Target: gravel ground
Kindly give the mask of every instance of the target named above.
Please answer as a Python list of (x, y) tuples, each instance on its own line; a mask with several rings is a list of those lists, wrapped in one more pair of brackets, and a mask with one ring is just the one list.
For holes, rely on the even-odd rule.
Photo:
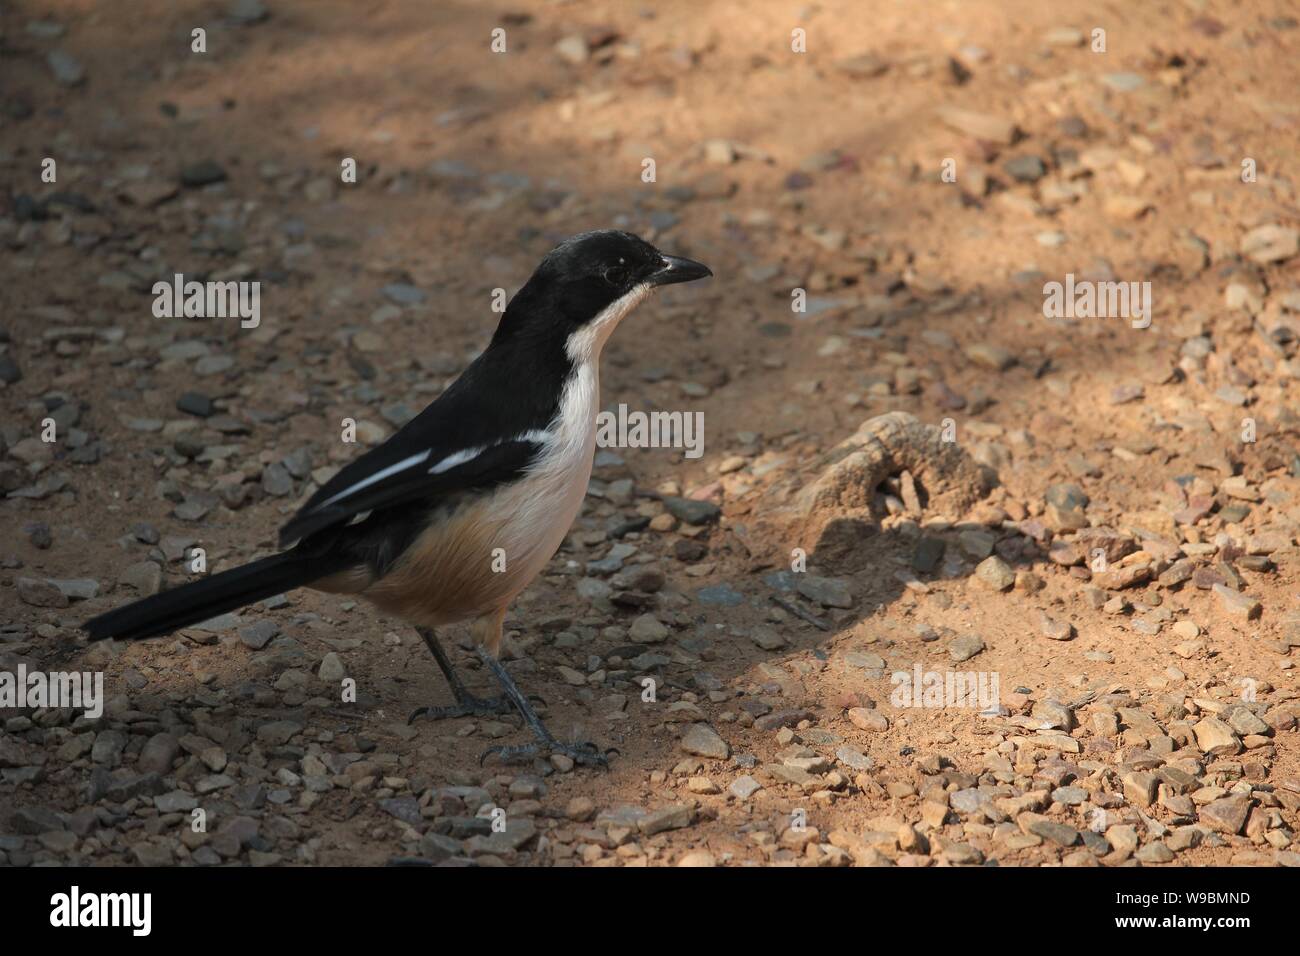
[[(371, 864), (410, 858), (450, 865), (1294, 866), (1300, 863), (1300, 703), (1294, 665), (1300, 638), (1300, 216), (1295, 189), (1300, 31), (1290, 3), (1089, 5), (1048, 2), (885, 4), (874, 14), (772, 3), (439, 5), (393, 0), (364, 15), (344, 0), (218, 2), (53, 0), (0, 6), (0, 270), (0, 671), (102, 671), (106, 706), (97, 720), (67, 709), (0, 708), (0, 865)], [(493, 290), (514, 291), (558, 238), (612, 225), (712, 266), (713, 283), (668, 290), (624, 324), (605, 353), (606, 406), (704, 413), (705, 450), (604, 448), (583, 513), (556, 559), (510, 611), (505, 660), (557, 734), (618, 749), (608, 773), (553, 760), (480, 767), (483, 749), (528, 738), (508, 719), (406, 724), (413, 709), (452, 698), (414, 630), (351, 600), (299, 590), (157, 641), (86, 646), (76, 626), (91, 615), (191, 578), (194, 547), (216, 571), (269, 552), (280, 524), (362, 446), (379, 442), (436, 396), (491, 336)], [(174, 276), (261, 282), (261, 322), (155, 316), (151, 288)], [(1150, 314), (1097, 318), (1047, 309), (1049, 283), (1150, 282)], [(489, 687), (458, 626), (443, 635), (472, 689)], [(904, 438), (875, 441), (883, 421)]]

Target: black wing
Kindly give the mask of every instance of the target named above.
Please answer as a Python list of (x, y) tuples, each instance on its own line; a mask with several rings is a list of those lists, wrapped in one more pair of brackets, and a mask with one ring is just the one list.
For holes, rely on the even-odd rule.
[(360, 514), (465, 491), (485, 489), (520, 476), (539, 456), (548, 428), (558, 411), (561, 388), (570, 364), (561, 344), (552, 350), (530, 340), (493, 342), (437, 400), (382, 444), (343, 468), (324, 485), (280, 531), (281, 547), (329, 527), (345, 524)]
[(506, 440), (482, 449), (474, 448), (448, 454), (416, 452), (391, 462), (394, 456), (384, 445), (347, 466), (316, 493), (279, 533), (282, 548), (330, 527), (346, 523), (357, 515), (377, 509), (388, 509), (423, 498), (432, 500), (458, 492), (487, 489), (519, 477), (539, 457), (543, 446), (539, 436)]

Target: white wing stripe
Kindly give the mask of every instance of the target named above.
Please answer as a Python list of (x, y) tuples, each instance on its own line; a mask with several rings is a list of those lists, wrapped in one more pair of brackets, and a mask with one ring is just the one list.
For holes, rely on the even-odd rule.
[(322, 503), (319, 507), (326, 507), (394, 474), (420, 464), (429, 456), (431, 451), (427, 450), (386, 467), (336, 494)]
[[(319, 507), (327, 507), (395, 474), (426, 462), (432, 450), (426, 450), (387, 467), (371, 475), (334, 495), (322, 503)], [(442, 459), (428, 470), (428, 474), (433, 475), (441, 474), (474, 459), (490, 446), (482, 446), (456, 452)], [(540, 443), (548, 440), (552, 437), (549, 432), (538, 430), (530, 430), (510, 440)]]
[(434, 475), (443, 473), (453, 468), (472, 460), (484, 451), (485, 447), (476, 447), (451, 454), (430, 468), (428, 473)]
[(432, 475), (440, 474), (466, 463), (472, 460), (489, 448), (513, 441), (525, 441), (540, 444), (551, 439), (551, 435), (548, 431), (534, 429), (525, 432), (511, 439), (488, 446), (481, 446), (454, 453), (443, 459), (429, 469), (428, 473)]

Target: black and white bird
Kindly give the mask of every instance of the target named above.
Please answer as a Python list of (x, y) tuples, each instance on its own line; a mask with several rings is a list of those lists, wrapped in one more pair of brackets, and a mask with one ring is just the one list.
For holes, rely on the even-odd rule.
[[(94, 618), (83, 625), (91, 639), (138, 639), (161, 635), (297, 587), (361, 596), (416, 626), (456, 696), (455, 706), (423, 708), (412, 715), (436, 718), (519, 711), (539, 743), (491, 749), (505, 759), (551, 750), (587, 765), (606, 763), (593, 744), (561, 744), (543, 725), (498, 658), (506, 609), (555, 554), (582, 507), (593, 463), (601, 349), (621, 320), (657, 287), (713, 275), (702, 263), (665, 254), (631, 233), (608, 230), (575, 235), (552, 250), (509, 304), (487, 348), (440, 397), (389, 439), (346, 466), (314, 494), (280, 532), (281, 553), (155, 595)], [(439, 643), (434, 628), (469, 620), (477, 654), (502, 685), (502, 697), (482, 699), (467, 692)]]

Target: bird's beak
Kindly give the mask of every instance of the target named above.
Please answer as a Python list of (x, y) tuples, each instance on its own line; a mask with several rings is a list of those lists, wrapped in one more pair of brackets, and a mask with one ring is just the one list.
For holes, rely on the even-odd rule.
[(686, 258), (664, 255), (662, 268), (651, 274), (648, 280), (651, 284), (657, 286), (691, 281), (714, 275), (710, 269), (701, 263)]

